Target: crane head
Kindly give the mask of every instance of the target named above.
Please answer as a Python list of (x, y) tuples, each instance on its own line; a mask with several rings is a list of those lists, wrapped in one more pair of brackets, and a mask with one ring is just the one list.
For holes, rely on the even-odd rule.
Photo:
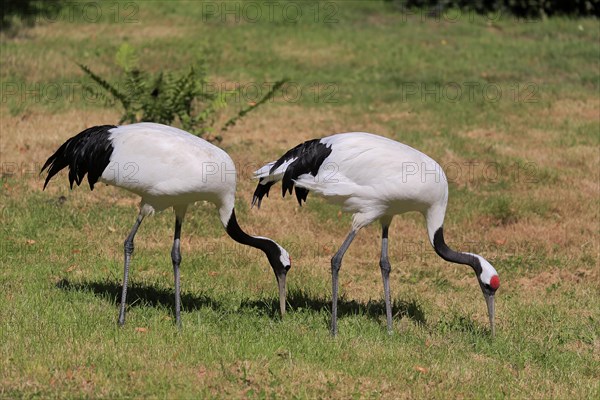
[(478, 281), (486, 302), (490, 324), (492, 336), (495, 336), (495, 294), (500, 285), (500, 280), (497, 272), (489, 262), (479, 255), (473, 255), (473, 264), (472, 266), (476, 273)]
[(268, 259), (275, 274), (278, 283), (280, 306), (280, 314), (283, 318), (285, 314), (286, 308), (286, 279), (287, 273), (291, 267), (291, 257), (287, 251), (277, 243), (273, 242), (277, 247), (276, 251), (267, 253)]

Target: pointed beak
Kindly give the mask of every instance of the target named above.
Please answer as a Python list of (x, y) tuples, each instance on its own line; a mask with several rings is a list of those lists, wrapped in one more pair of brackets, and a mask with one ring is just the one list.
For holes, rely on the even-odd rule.
[(280, 313), (280, 317), (281, 315), (282, 319), (286, 312), (286, 273), (281, 273), (283, 274), (276, 274), (279, 291)]
[(495, 335), (495, 299), (494, 295), (486, 295), (484, 294), (487, 306), (489, 319), (490, 322), (491, 332), (492, 337), (496, 336)]

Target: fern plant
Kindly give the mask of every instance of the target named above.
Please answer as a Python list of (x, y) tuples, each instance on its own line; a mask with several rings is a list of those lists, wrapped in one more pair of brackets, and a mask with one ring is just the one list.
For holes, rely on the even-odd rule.
[[(121, 86), (109, 82), (84, 65), (77, 63), (83, 72), (105, 92), (99, 95), (106, 100), (112, 99), (120, 103), (124, 111), (119, 123), (154, 122), (170, 125), (178, 124), (185, 130), (210, 140), (221, 140), (220, 135), (214, 135), (214, 125), (220, 109), (226, 108), (225, 94), (209, 92), (204, 69), (191, 67), (186, 73), (161, 72), (153, 75), (140, 69), (136, 52), (130, 45), (124, 44), (119, 49), (116, 55), (116, 63), (124, 73)], [(224, 131), (235, 124), (238, 120), (270, 99), (287, 80), (279, 81), (257, 102), (241, 110), (219, 130)]]

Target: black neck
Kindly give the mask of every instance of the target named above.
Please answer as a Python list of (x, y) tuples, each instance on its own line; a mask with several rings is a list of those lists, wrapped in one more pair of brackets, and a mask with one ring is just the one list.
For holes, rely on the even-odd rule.
[(264, 238), (254, 237), (244, 232), (239, 225), (236, 218), (235, 211), (233, 209), (226, 227), (226, 231), (231, 238), (237, 242), (246, 245), (262, 250), (269, 258), (280, 254), (278, 246), (272, 241)]
[(454, 251), (447, 246), (444, 240), (443, 227), (441, 227), (434, 233), (434, 248), (437, 254), (442, 258), (447, 261), (455, 263), (468, 265), (472, 267), (477, 274), (481, 273), (481, 267), (478, 259), (473, 255)]

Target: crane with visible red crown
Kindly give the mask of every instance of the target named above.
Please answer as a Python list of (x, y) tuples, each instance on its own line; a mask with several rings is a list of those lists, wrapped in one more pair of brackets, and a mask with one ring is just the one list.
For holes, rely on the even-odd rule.
[(332, 283), (332, 311), (331, 332), (334, 336), (337, 332), (338, 276), (343, 257), (359, 230), (374, 221), (380, 221), (382, 228), (382, 237), (380, 267), (383, 281), (388, 332), (392, 332), (392, 316), (389, 281), (391, 267), (388, 257), (388, 230), (393, 216), (415, 210), (425, 215), (430, 242), (437, 254), (446, 261), (468, 265), (473, 269), (487, 304), (492, 336), (495, 332), (495, 294), (500, 284), (498, 274), (492, 265), (479, 255), (454, 251), (447, 246), (444, 239), (443, 225), (448, 199), (448, 186), (447, 179), (440, 165), (428, 156), (409, 146), (381, 136), (360, 132), (350, 132), (307, 141), (291, 149), (277, 160), (269, 163), (255, 172), (255, 177), (259, 179), (252, 204), (260, 207), (263, 198), (274, 184), (282, 181), (282, 196), (294, 189), (299, 204), (306, 200), (308, 193), (312, 191), (333, 203), (341, 205), (344, 211), (353, 213), (352, 229), (331, 261)]

